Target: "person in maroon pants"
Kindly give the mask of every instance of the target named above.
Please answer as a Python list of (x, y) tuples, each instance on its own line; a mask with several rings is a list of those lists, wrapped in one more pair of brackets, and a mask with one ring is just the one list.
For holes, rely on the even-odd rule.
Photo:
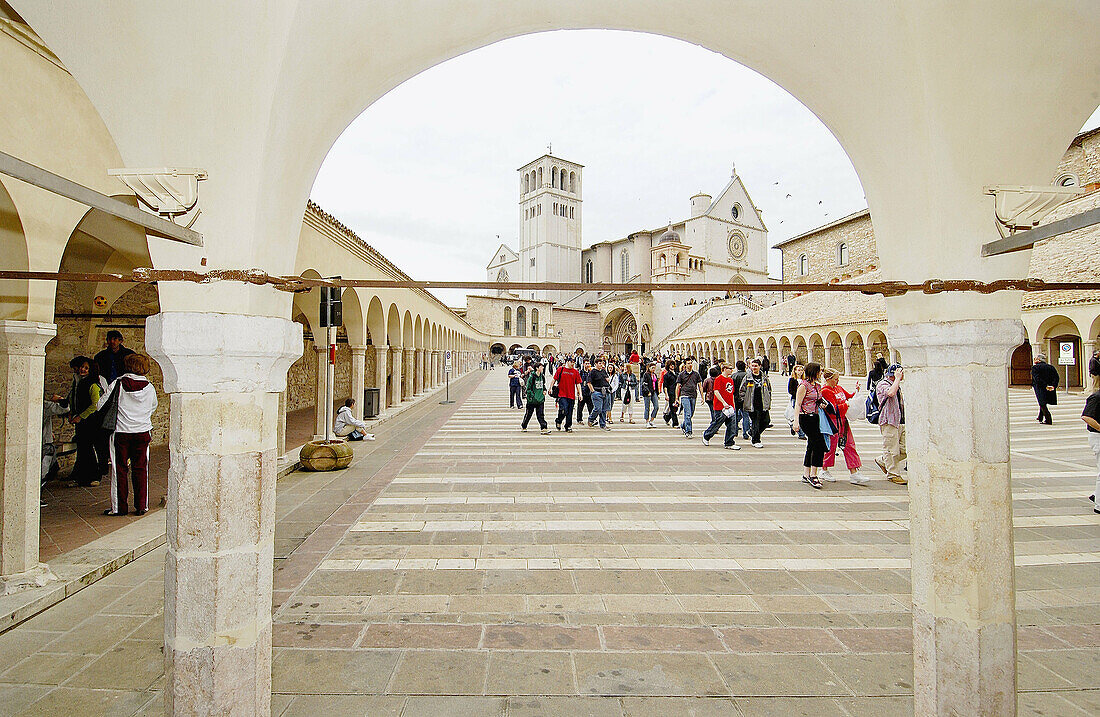
[(109, 384), (96, 410), (104, 409), (105, 423), (113, 418), (114, 430), (110, 436), (111, 466), (111, 508), (103, 512), (106, 516), (125, 516), (128, 512), (129, 484), (133, 484), (135, 515), (144, 515), (148, 509), (148, 460), (152, 426), (151, 419), (158, 403), (155, 389), (146, 377), (150, 367), (150, 359), (143, 354), (130, 354), (123, 358), (125, 373)]

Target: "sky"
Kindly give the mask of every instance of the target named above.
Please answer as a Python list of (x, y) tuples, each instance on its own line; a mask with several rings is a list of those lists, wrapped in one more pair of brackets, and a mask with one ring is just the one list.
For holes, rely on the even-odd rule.
[[(583, 246), (687, 218), (690, 196), (700, 191), (716, 196), (727, 183), (734, 165), (763, 216), (771, 245), (866, 207), (865, 195), (849, 159), (828, 129), (803, 105), (775, 83), (725, 57), (689, 43), (658, 36), (605, 30), (543, 32), (503, 41), (444, 62), (403, 83), (368, 108), (336, 141), (320, 171), (310, 197), (415, 279), (485, 281), (485, 267), (500, 242), (518, 250), (519, 211), (519, 167), (547, 152), (584, 165)], [(465, 291), (434, 291), (448, 305), (463, 307)], [(780, 276), (780, 251), (770, 251), (769, 273)], [(1100, 126), (1100, 108), (1084, 128)]]

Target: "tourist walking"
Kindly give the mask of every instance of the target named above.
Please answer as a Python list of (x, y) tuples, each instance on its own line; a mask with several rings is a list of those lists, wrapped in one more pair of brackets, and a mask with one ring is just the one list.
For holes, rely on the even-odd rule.
[(527, 376), (525, 380), (525, 395), (527, 404), (524, 416), (521, 423), (521, 430), (526, 432), (531, 416), (535, 415), (540, 426), (540, 432), (545, 435), (550, 433), (544, 414), (544, 407), (546, 390), (545, 367), (542, 363), (536, 363), (533, 369)]
[(587, 407), (589, 415), (589, 423), (593, 418), (593, 402), (591, 396), (591, 392), (588, 383), (588, 378), (589, 374), (592, 369), (589, 359), (584, 359), (580, 372), (581, 382), (580, 394), (577, 398), (577, 409), (576, 422), (579, 424), (584, 424), (583, 410)]
[(875, 462), (891, 482), (901, 485), (907, 485), (907, 481), (901, 474), (907, 458), (905, 442), (904, 409), (904, 401), (901, 389), (904, 373), (900, 364), (891, 364), (886, 370), (882, 379), (875, 388), (880, 410), (878, 423), (883, 442), (883, 454)]
[(713, 395), (715, 378), (721, 374), (721, 369), (717, 366), (712, 366), (707, 372), (707, 374), (703, 381), (701, 388), (703, 395), (703, 399), (709, 410), (710, 419), (713, 420), (715, 411), (713, 404)]
[(634, 402), (635, 404), (634, 396), (638, 389), (639, 380), (634, 372), (636, 364), (627, 362), (619, 376), (619, 388), (621, 405), (619, 422), (624, 423), (624, 416), (631, 424), (635, 423), (633, 418)]
[(804, 472), (802, 480), (816, 489), (821, 489), (823, 485), (817, 474), (822, 465), (826, 448), (825, 440), (821, 431), (818, 411), (821, 400), (820, 386), (818, 382), (821, 370), (819, 364), (812, 362), (804, 366), (804, 378), (800, 380), (794, 401), (797, 408), (797, 417), (802, 431), (806, 436), (807, 444), (804, 459)]
[(1088, 371), (1090, 379), (1090, 392), (1100, 391), (1100, 349), (1096, 349), (1093, 353), (1088, 365)]
[(649, 362), (646, 366), (645, 372), (639, 381), (641, 397), (644, 403), (644, 418), (647, 428), (654, 428), (653, 421), (657, 417), (659, 409), (660, 377), (657, 371), (658, 364)]
[(678, 415), (678, 408), (676, 400), (678, 374), (679, 366), (675, 360), (670, 359), (666, 362), (664, 371), (661, 376), (661, 381), (662, 389), (666, 395), (666, 410), (663, 416), (664, 422), (668, 425), (671, 421), (671, 426), (675, 428), (679, 426)]
[(573, 414), (573, 408), (576, 401), (576, 396), (582, 381), (580, 372), (575, 369), (575, 357), (567, 356), (563, 365), (555, 371), (551, 393), (556, 387), (558, 411), (555, 421), (556, 430), (562, 430), (563, 424), (565, 432), (572, 432)]
[(350, 441), (375, 440), (374, 434), (367, 432), (368, 425), (363, 421), (355, 418), (353, 410), (356, 403), (355, 398), (347, 398), (337, 413), (334, 423), (333, 432), (337, 437), (345, 437)]
[(607, 425), (607, 414), (608, 396), (610, 392), (610, 379), (605, 367), (605, 362), (603, 358), (598, 358), (594, 367), (588, 373), (587, 384), (591, 395), (592, 407), (589, 417), (588, 426), (594, 428), (597, 421), (601, 430), (611, 430)]
[(770, 380), (764, 372), (761, 361), (753, 360), (750, 364), (750, 371), (744, 377), (738, 391), (744, 411), (751, 419), (751, 437), (752, 445), (756, 448), (762, 448), (761, 434), (769, 426), (772, 391)]
[(1052, 417), (1047, 405), (1057, 405), (1057, 389), (1060, 377), (1055, 367), (1046, 362), (1046, 356), (1041, 353), (1036, 355), (1031, 371), (1032, 385), (1039, 407), (1039, 412), (1037, 420), (1040, 424), (1052, 425)]
[(677, 378), (676, 393), (676, 399), (683, 412), (682, 427), (685, 438), (689, 439), (693, 438), (692, 425), (692, 418), (698, 393), (698, 388), (701, 381), (701, 376), (694, 368), (694, 361), (689, 358), (684, 362), (683, 369)]
[(856, 396), (860, 390), (858, 384), (851, 393), (839, 385), (840, 373), (834, 369), (828, 368), (823, 371), (825, 385), (822, 389), (822, 396), (833, 408), (837, 417), (837, 431), (829, 437), (829, 446), (823, 461), (823, 469), (819, 475), (826, 482), (836, 482), (829, 469), (834, 466), (838, 448), (843, 451), (845, 462), (850, 474), (849, 482), (855, 485), (867, 485), (869, 480), (858, 473), (862, 463), (855, 446), (854, 435), (847, 417), (848, 401)]
[(620, 374), (614, 358), (608, 360), (606, 364), (609, 380), (609, 390), (607, 394), (607, 402), (604, 408), (607, 415), (608, 422), (614, 423), (613, 414), (613, 407), (619, 392), (620, 384)]
[(1093, 495), (1089, 497), (1094, 503), (1093, 511), (1100, 514), (1100, 503), (1097, 503), (1097, 496), (1100, 496), (1100, 389), (1087, 396), (1081, 418), (1086, 423), (1089, 444), (1096, 461), (1097, 477)]
[(509, 408), (523, 409), (522, 399), (523, 373), (521, 361), (516, 360), (508, 372), (510, 393), (509, 394)]
[(130, 353), (123, 360), (124, 373), (108, 385), (97, 404), (97, 410), (103, 413), (104, 426), (110, 433), (111, 508), (103, 511), (104, 515), (125, 516), (128, 512), (129, 487), (133, 486), (135, 514), (140, 516), (148, 511), (148, 463), (152, 426), (151, 419), (158, 403), (155, 389), (146, 377), (150, 367), (150, 358), (142, 354)]
[(721, 426), (725, 428), (723, 447), (732, 450), (740, 450), (740, 446), (736, 445), (735, 440), (737, 432), (737, 417), (735, 384), (732, 378), (733, 366), (727, 363), (723, 365), (721, 371), (713, 380), (712, 397), (712, 416), (710, 424), (704, 432), (702, 439), (702, 445), (707, 446)]
[(747, 373), (747, 367), (745, 361), (737, 360), (735, 366), (735, 370), (732, 377), (735, 385), (735, 397), (737, 401), (737, 420), (736, 424), (739, 428), (743, 439), (749, 440), (752, 429), (752, 423), (750, 414), (745, 410), (740, 398), (740, 393), (741, 387)]
[(792, 435), (796, 435), (800, 439), (806, 439), (806, 436), (802, 429), (797, 416), (796, 394), (801, 381), (805, 378), (805, 366), (798, 364), (792, 369), (787, 388), (790, 399), (790, 404), (794, 413), (794, 418), (790, 429)]

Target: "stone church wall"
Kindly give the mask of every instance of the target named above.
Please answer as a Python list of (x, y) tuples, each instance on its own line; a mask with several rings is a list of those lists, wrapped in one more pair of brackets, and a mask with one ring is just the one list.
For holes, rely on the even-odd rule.
[(1082, 187), (1091, 184), (1100, 183), (1100, 130), (1096, 130), (1081, 135), (1071, 144), (1051, 179), (1052, 182), (1057, 182), (1058, 178), (1069, 172), (1076, 174)]
[(600, 320), (600, 315), (598, 311), (578, 309), (568, 309), (556, 307), (553, 312), (555, 324), (555, 333), (561, 332), (556, 341), (562, 352), (572, 352), (578, 344), (583, 344), (587, 352), (597, 351), (600, 344), (601, 331)]
[[(822, 229), (781, 247), (783, 258), (783, 280), (787, 283), (826, 283), (849, 278), (872, 268), (878, 263), (877, 251), (870, 216), (863, 214), (842, 223)], [(848, 249), (848, 263), (844, 266), (837, 265), (837, 245), (844, 242)], [(799, 272), (799, 256), (806, 254), (809, 262), (808, 273), (803, 277)]]

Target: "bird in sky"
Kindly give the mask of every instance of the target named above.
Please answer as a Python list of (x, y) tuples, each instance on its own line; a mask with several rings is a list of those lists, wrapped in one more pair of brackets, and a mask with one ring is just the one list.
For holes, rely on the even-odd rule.
[(786, 198), (790, 199), (792, 195), (788, 193), (786, 196)]

